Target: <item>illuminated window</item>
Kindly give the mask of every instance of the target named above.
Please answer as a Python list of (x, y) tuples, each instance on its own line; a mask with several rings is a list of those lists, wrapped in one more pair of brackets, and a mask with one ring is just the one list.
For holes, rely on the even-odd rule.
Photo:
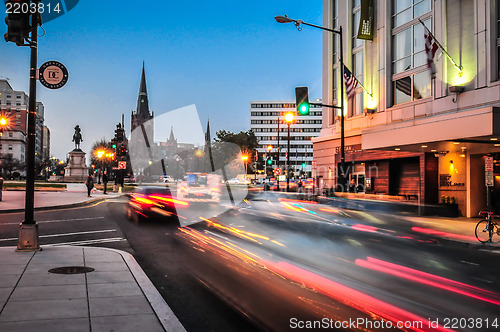
[(392, 41), (392, 69), (393, 77), (392, 81), (393, 87), (394, 105), (417, 100), (431, 96), (431, 81), (426, 62), (426, 58), (424, 36), (425, 29), (419, 21), (419, 19), (423, 22), (428, 29), (432, 31), (431, 22), (431, 0), (393, 0), (393, 18)]

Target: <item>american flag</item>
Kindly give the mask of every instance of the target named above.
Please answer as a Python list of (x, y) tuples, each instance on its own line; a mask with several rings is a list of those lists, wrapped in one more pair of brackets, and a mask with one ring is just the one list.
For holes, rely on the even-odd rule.
[(345, 85), (347, 98), (350, 99), (355, 96), (355, 90), (357, 86), (358, 82), (356, 78), (352, 75), (351, 71), (345, 66), (344, 67), (344, 72), (343, 77)]
[(439, 47), (435, 41), (432, 35), (426, 27), (425, 30), (424, 35), (425, 45), (425, 49), (427, 56), (427, 65), (431, 72), (431, 77), (435, 79), (436, 69), (433, 59)]

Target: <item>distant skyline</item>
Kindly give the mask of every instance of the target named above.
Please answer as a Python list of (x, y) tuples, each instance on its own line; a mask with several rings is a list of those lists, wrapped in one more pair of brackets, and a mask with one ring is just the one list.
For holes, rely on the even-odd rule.
[[(306, 27), (300, 32), (291, 24), (275, 23), (274, 16), (283, 15), (322, 25), (322, 1), (256, 1), (249, 3), (223, 1), (201, 2), (167, 2), (153, 1), (142, 3), (122, 0), (119, 7), (113, 2), (89, 0), (79, 2), (77, 6), (66, 14), (44, 25), (45, 35), (39, 38), (38, 65), (50, 60), (61, 61), (69, 69), (69, 82), (60, 90), (49, 90), (38, 84), (38, 100), (45, 104), (45, 124), (51, 129), (51, 154), (62, 159), (73, 149), (72, 137), (74, 125), (79, 124), (83, 135), (82, 149), (88, 153), (92, 144), (101, 138), (112, 139), (116, 125), (125, 114), (125, 130), (130, 131), (130, 113), (136, 106), (143, 60), (145, 64), (150, 109), (158, 116), (167, 112), (192, 105), (196, 106), (203, 130), (209, 117), (213, 136), (217, 130), (224, 129), (236, 132), (249, 129), (249, 101), (254, 100), (293, 100), (295, 86), (309, 86), (310, 98), (321, 98), (322, 78), (321, 68), (322, 48), (322, 31)], [(0, 43), (0, 77), (8, 77), (13, 89), (29, 91), (29, 48), (2, 41)], [(2, 23), (1, 33), (6, 32), (6, 25)]]

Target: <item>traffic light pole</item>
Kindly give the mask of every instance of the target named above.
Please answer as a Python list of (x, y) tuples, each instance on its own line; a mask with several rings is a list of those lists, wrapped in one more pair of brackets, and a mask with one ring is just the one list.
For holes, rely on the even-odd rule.
[[(17, 250), (20, 251), (37, 251), (41, 250), (39, 244), (38, 225), (34, 219), (34, 209), (35, 165), (35, 149), (36, 127), (36, 92), (37, 70), (37, 64), (38, 16), (37, 14), (31, 14), (31, 36), (30, 47), (31, 51), (30, 72), (29, 105), (27, 143), (26, 164), (26, 185), (25, 208), (25, 217), (20, 227)], [(33, 1), (38, 7), (38, 0)]]

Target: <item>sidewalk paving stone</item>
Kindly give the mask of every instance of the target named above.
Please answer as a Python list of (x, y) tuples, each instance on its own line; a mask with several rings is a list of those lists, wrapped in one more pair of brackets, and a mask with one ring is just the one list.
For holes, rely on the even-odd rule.
[(90, 332), (90, 326), (88, 318), (79, 318), (75, 319), (68, 319), (46, 320), (37, 320), (0, 323), (0, 331), (17, 332), (26, 332), (30, 331), (45, 332), (54, 332), (58, 331), (71, 332)]
[(128, 332), (146, 331), (149, 332), (163, 332), (164, 330), (159, 327), (158, 320), (154, 314), (148, 314), (146, 315), (122, 316), (91, 317), (92, 332), (107, 332), (111, 331)]

